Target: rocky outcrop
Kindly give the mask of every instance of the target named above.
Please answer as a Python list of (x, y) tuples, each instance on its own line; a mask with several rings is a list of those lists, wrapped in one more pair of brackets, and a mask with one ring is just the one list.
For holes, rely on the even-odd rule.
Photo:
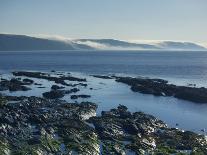
[[(66, 93), (67, 94), (75, 93), (79, 91), (81, 91), (77, 88), (73, 88), (69, 90), (64, 90), (54, 89), (54, 87), (51, 91), (43, 93), (43, 95), (42, 93), (43, 97), (50, 99), (55, 99), (64, 97)], [(79, 97), (83, 97), (85, 96), (81, 96)]]
[(85, 123), (85, 119), (96, 115), (96, 105), (90, 102), (78, 104), (66, 103), (65, 101), (57, 100), (50, 100), (41, 98), (33, 97), (25, 97), (25, 99), (15, 103), (9, 103), (0, 107), (0, 154), (4, 155), (8, 153), (13, 154), (69, 154), (73, 152), (77, 152), (78, 154), (85, 153), (99, 154), (99, 149), (98, 138), (93, 128), (89, 126)]
[(83, 95), (85, 94), (81, 95), (71, 95), (71, 99), (86, 98), (90, 98), (92, 96), (88, 95)]
[(34, 78), (45, 79), (50, 81), (54, 81), (55, 83), (60, 84), (67, 86), (71, 86), (69, 85), (64, 81), (66, 80), (71, 81), (86, 82), (86, 79), (79, 78), (71, 76), (67, 75), (69, 76), (65, 76), (63, 75), (58, 77), (54, 76), (50, 76), (50, 74), (38, 72), (32, 72), (24, 71), (21, 71), (17, 72), (13, 72), (13, 75), (16, 76), (24, 76)]
[(53, 99), (60, 98), (64, 97), (64, 92), (59, 90), (51, 90), (50, 92), (46, 92), (42, 94), (43, 96), (44, 97), (49, 99)]
[(64, 89), (65, 87), (60, 86), (56, 85), (52, 85), (51, 89), (53, 90)]
[(90, 75), (97, 78), (106, 79), (112, 79), (114, 78), (110, 76), (100, 75)]
[(101, 116), (97, 117), (92, 117), (87, 121), (94, 125), (97, 133), (101, 140), (102, 152), (104, 154), (139, 154), (178, 154), (186, 151), (196, 154), (196, 153), (207, 154), (207, 142), (204, 136), (198, 135), (192, 132), (188, 131), (183, 131), (176, 129), (172, 128), (168, 128), (166, 124), (160, 120), (150, 115), (145, 114), (141, 112), (130, 113), (125, 106), (121, 105), (116, 109), (112, 109), (109, 111), (103, 111)]
[(30, 88), (24, 85), (28, 85), (32, 84), (31, 81), (25, 80), (25, 78), (22, 82), (21, 80), (16, 78), (12, 78), (11, 80), (3, 79), (0, 80), (0, 91), (6, 91), (4, 90), (15, 91), (25, 91), (30, 90)]
[[(116, 108), (109, 111), (103, 111), (101, 116), (96, 116), (97, 105), (89, 102), (84, 102), (79, 104), (75, 103), (68, 103), (62, 100), (52, 100), (35, 97), (22, 97), (16, 102), (1, 104), (0, 109), (0, 154), (81, 154), (92, 154), (96, 155), (103, 154), (157, 154), (176, 154), (187, 151), (196, 154), (207, 154), (207, 142), (204, 136), (192, 132), (186, 131), (184, 132), (178, 129), (168, 128), (165, 123), (150, 115), (139, 112), (132, 113), (127, 111), (127, 107), (121, 105)], [(3, 100), (8, 98), (3, 96)]]
[(202, 88), (191, 87), (181, 86), (177, 86), (172, 84), (168, 84), (168, 81), (160, 79), (146, 79), (140, 78), (122, 77), (116, 77), (116, 81), (124, 83), (130, 86), (131, 86), (131, 90), (135, 92), (139, 92), (145, 94), (151, 94), (157, 96), (172, 96), (176, 98), (191, 101), (197, 103), (207, 103), (207, 88), (201, 87)]

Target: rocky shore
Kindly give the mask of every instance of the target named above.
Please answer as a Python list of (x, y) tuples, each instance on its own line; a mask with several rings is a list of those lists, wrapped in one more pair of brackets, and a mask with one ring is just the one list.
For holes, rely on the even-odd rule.
[(191, 154), (207, 154), (207, 141), (205, 137), (189, 131), (183, 131), (173, 128), (168, 128), (165, 123), (150, 115), (139, 112), (132, 113), (127, 111), (127, 107), (121, 105), (116, 108), (109, 111), (103, 111), (101, 116), (96, 116), (97, 105), (93, 103), (87, 102), (78, 104), (76, 103), (68, 103), (62, 100), (57, 99), (53, 100), (35, 97), (23, 97), (15, 102), (7, 101), (6, 97), (0, 96), (0, 154), (44, 154), (98, 154), (167, 154), (178, 154), (182, 153)]
[[(168, 127), (167, 124), (153, 116), (142, 112), (130, 112), (126, 106), (122, 105), (107, 111), (102, 111), (100, 115), (96, 114), (98, 106), (94, 103), (86, 101), (78, 102), (75, 99), (82, 98), (86, 99), (92, 96), (80, 93), (82, 88), (87, 87), (86, 79), (58, 73), (58, 76), (50, 75), (49, 73), (33, 72), (13, 72), (14, 77), (10, 79), (0, 78), (0, 91), (18, 92), (29, 91), (32, 85), (43, 85), (40, 83), (36, 83), (32, 78), (48, 80), (53, 82), (48, 91), (44, 92), (41, 97), (33, 96), (17, 96), (0, 93), (0, 155), (23, 155), (27, 154), (36, 155), (74, 155), (78, 154), (83, 155), (97, 155), (101, 154), (106, 155), (159, 155), (168, 154), (179, 155), (183, 154), (198, 155), (203, 155), (207, 154), (207, 137), (190, 131), (185, 131), (175, 128)], [(92, 75), (97, 78), (112, 79), (130, 85), (133, 91), (161, 96), (171, 96), (196, 102), (201, 101), (205, 102), (206, 88), (194, 88), (171, 85), (165, 80), (155, 79), (144, 79), (109, 76), (100, 76)], [(71, 102), (66, 101), (62, 99), (65, 95), (69, 95)], [(181, 92), (186, 98), (182, 97), (178, 97)], [(195, 96), (198, 98), (192, 100)], [(74, 99), (76, 103), (72, 103)]]
[(58, 84), (61, 84), (67, 86), (74, 86), (72, 85), (68, 84), (64, 81), (66, 80), (71, 81), (86, 82), (86, 79), (79, 78), (68, 75), (67, 76), (62, 74), (58, 74), (60, 75), (59, 77), (49, 76), (51, 75), (47, 73), (37, 72), (21, 71), (17, 72), (13, 72), (13, 75), (18, 77), (23, 76), (32, 78), (45, 79), (49, 81), (53, 81)]
[(145, 79), (141, 78), (123, 77), (116, 77), (116, 81), (119, 82), (124, 83), (130, 86), (132, 91), (141, 93), (146, 94), (151, 94), (157, 96), (172, 96), (176, 98), (186, 100), (197, 103), (203, 103), (207, 104), (207, 88), (201, 87), (201, 88), (182, 86), (177, 86), (173, 84), (169, 84), (168, 81), (160, 79)]

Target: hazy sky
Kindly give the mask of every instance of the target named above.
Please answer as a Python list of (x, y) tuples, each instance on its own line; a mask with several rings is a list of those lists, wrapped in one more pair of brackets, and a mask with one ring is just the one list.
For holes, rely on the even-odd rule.
[(26, 34), (36, 34), (59, 35), (71, 38), (105, 38), (153, 40), (181, 40), (201, 42), (207, 42), (207, 0), (0, 0), (0, 32), (3, 33)]

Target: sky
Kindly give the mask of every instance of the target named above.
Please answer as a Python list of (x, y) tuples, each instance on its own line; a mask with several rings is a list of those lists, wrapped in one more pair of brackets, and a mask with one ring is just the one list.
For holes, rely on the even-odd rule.
[(174, 40), (191, 41), (203, 43), (207, 43), (207, 0), (0, 0), (0, 33), (24, 34), (31, 35), (54, 35), (72, 38), (113, 38), (125, 40)]

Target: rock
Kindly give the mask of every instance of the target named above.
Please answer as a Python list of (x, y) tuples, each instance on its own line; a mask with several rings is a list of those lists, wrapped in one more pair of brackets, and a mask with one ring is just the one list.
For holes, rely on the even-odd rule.
[(27, 79), (23, 79), (24, 84), (26, 85), (30, 85), (34, 83), (34, 81), (30, 79), (25, 78)]
[(43, 97), (50, 99), (53, 99), (60, 98), (64, 97), (64, 93), (62, 91), (56, 90), (51, 90), (53, 91), (43, 93)]
[(14, 103), (8, 103), (6, 106), (0, 107), (0, 150), (0, 154), (5, 154), (1, 152), (9, 149), (13, 154), (35, 154), (40, 153), (45, 154), (68, 154), (74, 151), (78, 154), (92, 154), (96, 155), (103, 154), (128, 154), (129, 151), (138, 154), (143, 154), (147, 153), (154, 154), (177, 154), (181, 151), (189, 150), (195, 154), (206, 154), (207, 142), (205, 137), (192, 132), (179, 130), (172, 128), (168, 128), (165, 123), (151, 115), (140, 112), (136, 112), (132, 113), (128, 111), (126, 106), (120, 105), (116, 108), (103, 112), (101, 116), (96, 116), (97, 105), (89, 102), (83, 102), (79, 104), (75, 103), (68, 103), (65, 101), (57, 99), (53, 100), (37, 97), (23, 97)]
[[(60, 90), (56, 88), (58, 87), (54, 86), (53, 85), (53, 89), (49, 92), (47, 92), (43, 93), (43, 97), (50, 99), (52, 99), (61, 98), (65, 96), (65, 94), (69, 94), (79, 92), (77, 91), (81, 91), (77, 88), (73, 88), (69, 90)], [(87, 96), (85, 95), (81, 95), (78, 97), (82, 97), (85, 98), (83, 97), (87, 98)], [(59, 86), (58, 88), (60, 88)]]
[(207, 103), (207, 88), (185, 87), (187, 86), (177, 86), (172, 84), (168, 84), (168, 82), (164, 80), (160, 79), (146, 79), (140, 78), (122, 77), (116, 77), (116, 81), (124, 83), (130, 86), (131, 86), (131, 90), (135, 92), (139, 92), (145, 94), (152, 94), (156, 96), (172, 96), (177, 98), (180, 99), (191, 101), (197, 103)]
[(34, 78), (45, 79), (51, 81), (53, 81), (58, 84), (67, 85), (65, 86), (69, 85), (64, 81), (66, 80), (71, 81), (86, 82), (86, 79), (79, 78), (71, 76), (72, 75), (64, 76), (65, 75), (58, 77), (54, 76), (50, 76), (50, 74), (39, 72), (31, 72), (22, 71), (18, 72), (12, 72), (14, 76), (24, 76)]
[(31, 89), (23, 85), (27, 85), (27, 83), (23, 82), (18, 79), (13, 78), (10, 80), (6, 80), (6, 79), (2, 81), (0, 81), (0, 91), (6, 90), (13, 91), (26, 91)]
[(30, 139), (29, 138), (28, 143), (30, 145), (36, 145), (41, 143), (40, 137), (34, 137)]
[(94, 77), (104, 79), (112, 79), (114, 78), (110, 76), (98, 75), (91, 75)]
[(7, 99), (6, 101), (5, 97), (1, 96), (1, 93), (0, 96), (0, 108), (6, 106), (7, 104)]
[(86, 98), (90, 98), (92, 96), (88, 95), (71, 95), (71, 99)]
[(69, 91), (71, 93), (75, 93), (81, 90), (77, 89), (79, 88), (74, 88)]
[(34, 84), (34, 85), (41, 86), (43, 84), (35, 83)]
[(56, 85), (52, 85), (51, 89), (56, 90), (60, 89), (64, 89), (65, 87), (60, 86)]
[[(122, 113), (128, 112), (126, 107), (121, 104), (118, 108), (103, 112), (101, 116), (92, 117), (87, 121), (93, 124), (99, 136), (102, 143), (102, 151), (106, 154), (117, 154), (117, 151), (121, 150), (125, 151), (122, 153), (133, 152), (136, 154), (179, 154), (182, 149), (182, 151), (189, 150), (196, 154), (197, 147), (201, 148), (203, 155), (207, 152), (206, 148), (207, 142), (203, 136), (194, 133), (189, 131), (183, 132), (179, 130), (171, 128), (168, 128), (166, 124), (161, 121), (150, 115), (145, 114), (141, 112), (130, 113), (129, 115), (123, 118)], [(203, 145), (199, 142), (199, 141), (203, 141)]]

